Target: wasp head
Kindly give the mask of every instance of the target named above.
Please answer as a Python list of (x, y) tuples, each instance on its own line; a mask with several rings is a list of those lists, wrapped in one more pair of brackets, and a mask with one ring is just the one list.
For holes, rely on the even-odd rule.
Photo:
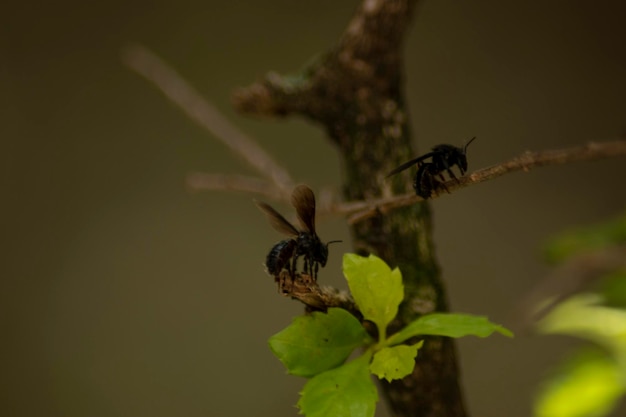
[(319, 247), (320, 251), (319, 256), (320, 254), (320, 258), (318, 260), (323, 268), (326, 264), (328, 257), (328, 246), (332, 243), (336, 243), (343, 242), (340, 240), (332, 240), (334, 241), (330, 241), (324, 245), (320, 245)]

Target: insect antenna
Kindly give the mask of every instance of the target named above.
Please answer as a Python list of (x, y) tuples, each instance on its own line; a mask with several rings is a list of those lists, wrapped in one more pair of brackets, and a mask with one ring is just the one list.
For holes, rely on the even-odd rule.
[(467, 149), (470, 144), (476, 139), (476, 136), (473, 137), (465, 144), (463, 149), (463, 153), (466, 154)]

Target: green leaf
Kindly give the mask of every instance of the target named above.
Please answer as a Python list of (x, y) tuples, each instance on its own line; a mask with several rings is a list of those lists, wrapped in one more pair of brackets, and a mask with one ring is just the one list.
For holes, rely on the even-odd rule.
[(534, 417), (600, 417), (610, 413), (626, 390), (623, 377), (620, 373), (618, 365), (607, 356), (605, 352), (585, 350), (566, 360), (548, 381), (544, 384), (540, 393), (535, 400), (534, 411)]
[(366, 353), (358, 358), (337, 368), (322, 373), (310, 379), (303, 389), (298, 405), (302, 413), (309, 417), (373, 417), (378, 397), (376, 387), (371, 378), (368, 365), (372, 354)]
[(498, 332), (509, 337), (513, 336), (512, 332), (504, 327), (491, 322), (485, 317), (465, 314), (447, 313), (433, 313), (419, 318), (412, 322), (399, 332), (390, 337), (388, 341), (389, 345), (400, 343), (412, 337), (419, 335), (435, 335), (452, 337), (456, 338), (469, 335), (481, 337), (486, 337), (490, 335), (494, 332)]
[(383, 260), (373, 255), (364, 257), (353, 254), (345, 254), (343, 258), (343, 270), (354, 299), (365, 319), (372, 321), (377, 325), (381, 340), (384, 340), (387, 326), (397, 314), (399, 305), (404, 296), (404, 289), (402, 283), (402, 276), (398, 268), (391, 270)]
[(422, 347), (424, 342), (423, 340), (413, 345), (399, 345), (391, 347), (386, 347), (376, 352), (370, 365), (370, 371), (380, 379), (385, 379), (389, 382), (396, 379), (400, 379), (412, 373), (415, 365), (415, 359), (418, 349)]
[(273, 352), (286, 367), (291, 374), (308, 377), (333, 368), (343, 363), (355, 348), (368, 343), (371, 339), (359, 321), (345, 310), (338, 308), (330, 308), (327, 313), (315, 312), (307, 316), (296, 317), (288, 327), (270, 338), (269, 343)]

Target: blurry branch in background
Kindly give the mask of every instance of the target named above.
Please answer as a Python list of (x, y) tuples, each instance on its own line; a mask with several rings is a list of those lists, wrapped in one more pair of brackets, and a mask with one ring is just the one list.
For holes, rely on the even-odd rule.
[[(609, 272), (621, 269), (626, 271), (626, 245), (617, 245), (582, 253), (573, 257), (558, 267), (543, 280), (538, 283), (518, 304), (515, 311), (516, 321), (520, 322), (520, 327), (528, 329), (544, 317), (559, 303), (573, 295), (591, 287), (598, 281), (605, 277)], [(541, 305), (540, 309), (535, 308)], [(549, 300), (546, 304), (544, 300)]]
[(276, 184), (260, 178), (240, 175), (228, 174), (213, 174), (200, 172), (196, 172), (188, 175), (186, 182), (188, 187), (193, 191), (230, 191), (247, 193), (261, 195), (271, 199), (289, 201), (281, 189), (277, 188)]
[(123, 51), (122, 58), (126, 65), (150, 81), (170, 100), (174, 103), (190, 118), (212, 134), (234, 152), (239, 155), (269, 181), (264, 183), (260, 179), (238, 176), (193, 174), (189, 185), (193, 188), (196, 184), (200, 189), (235, 190), (256, 192), (273, 197), (279, 196), (288, 201), (294, 184), (288, 172), (279, 164), (254, 140), (241, 131), (232, 124), (207, 100), (170, 66), (156, 55), (146, 48), (140, 45), (130, 45)]
[[(216, 137), (263, 175), (267, 179), (238, 175), (231, 175), (215, 173), (192, 173), (187, 180), (187, 185), (194, 191), (214, 190), (233, 191), (257, 194), (288, 203), (294, 182), (288, 172), (281, 166), (253, 139), (249, 137), (235, 127), (211, 104), (196, 91), (174, 70), (165, 62), (143, 46), (134, 45), (127, 47), (123, 54), (123, 60), (128, 66), (154, 84), (189, 117)], [(585, 145), (562, 149), (532, 152), (528, 151), (507, 161), (474, 172), (456, 180), (448, 180), (442, 184), (441, 189), (452, 191), (493, 179), (512, 172), (521, 171), (528, 171), (533, 168), (615, 157), (626, 156), (626, 139), (602, 142), (591, 142)], [(391, 197), (365, 201), (340, 202), (338, 198), (323, 198), (318, 209), (319, 214), (334, 214), (347, 215), (349, 224), (355, 224), (376, 215), (423, 201), (421, 197), (410, 193)], [(445, 194), (441, 192), (435, 198)]]

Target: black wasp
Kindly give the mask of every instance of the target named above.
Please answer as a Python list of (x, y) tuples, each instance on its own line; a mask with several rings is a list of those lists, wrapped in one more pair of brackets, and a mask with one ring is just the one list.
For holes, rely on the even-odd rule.
[[(456, 165), (463, 176), (466, 173), (468, 166), (466, 154), (468, 145), (477, 137), (473, 137), (462, 148), (447, 144), (443, 144), (433, 147), (431, 151), (421, 156), (411, 160), (399, 166), (389, 173), (388, 177), (396, 174), (416, 164), (418, 165), (418, 169), (415, 175), (413, 186), (417, 195), (425, 199), (429, 198), (438, 187), (442, 186), (447, 190), (444, 185), (445, 179), (443, 172), (447, 172), (451, 179), (458, 180), (452, 169)], [(424, 160), (431, 158), (430, 163)]]
[(266, 258), (265, 266), (270, 274), (278, 278), (282, 270), (286, 268), (293, 278), (296, 272), (298, 258), (302, 256), (304, 260), (304, 273), (310, 275), (316, 280), (319, 266), (325, 267), (328, 257), (328, 245), (337, 241), (332, 241), (324, 244), (317, 235), (315, 231), (315, 198), (312, 190), (307, 185), (299, 185), (294, 190), (290, 201), (295, 208), (302, 230), (299, 230), (268, 204), (260, 201), (254, 201), (257, 205), (267, 216), (270, 223), (274, 229), (291, 237), (278, 242), (270, 251)]

